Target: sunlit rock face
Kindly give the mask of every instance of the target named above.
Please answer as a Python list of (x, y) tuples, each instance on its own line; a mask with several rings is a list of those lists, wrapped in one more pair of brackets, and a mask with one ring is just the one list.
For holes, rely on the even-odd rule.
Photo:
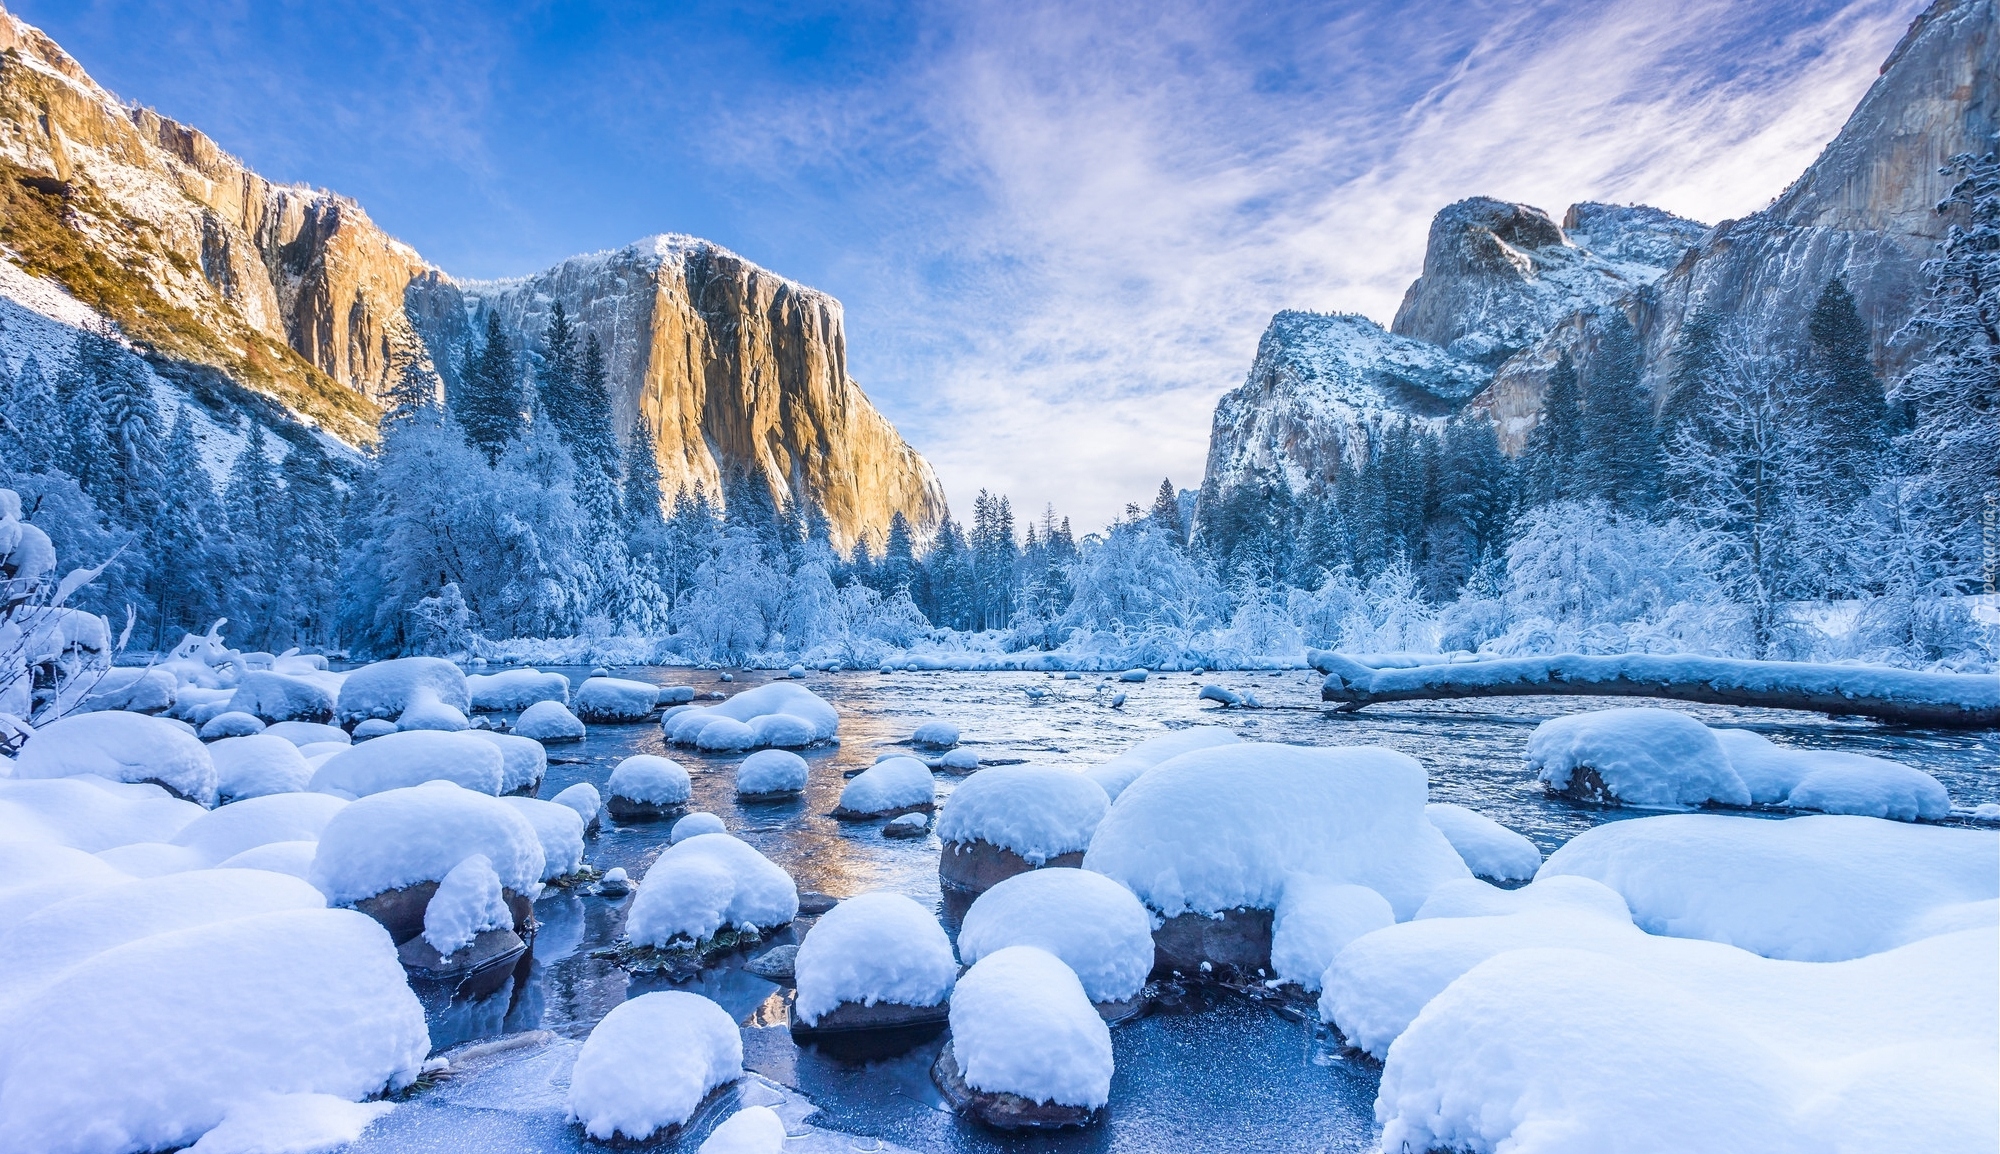
[(920, 532), (932, 529), (945, 514), (944, 494), (928, 463), (906, 443), (848, 375), (842, 306), (836, 299), (767, 271), (727, 250), (694, 237), (659, 236), (610, 252), (576, 257), (535, 276), (510, 281), (454, 283), (435, 279), (412, 287), (411, 310), (447, 320), (454, 310), (436, 298), (458, 296), (460, 317), (491, 308), (529, 349), (537, 348), (556, 301), (605, 349), (617, 430), (622, 442), (641, 419), (652, 431), (666, 493), (700, 482), (715, 495), (725, 474), (742, 468), (763, 477), (776, 496), (817, 500), (843, 549), (865, 534), (879, 552), (894, 514), (900, 511)]
[(1954, 220), (1935, 211), (1953, 183), (1941, 170), (1952, 155), (1992, 151), (2000, 125), (2000, 20), (1994, 0), (1939, 0), (1914, 22), (1834, 141), (1771, 207), (1738, 221), (1721, 222), (1661, 283), (1643, 313), (1652, 376), (1663, 376), (1680, 329), (1701, 308), (1742, 316), (1752, 332), (1766, 340), (1797, 341), (1820, 288), (1835, 275), (1843, 277), (1873, 335), (1877, 371), (1894, 378), (1922, 351), (1916, 344), (1892, 340), (1911, 315), (1923, 282), (1922, 267)]

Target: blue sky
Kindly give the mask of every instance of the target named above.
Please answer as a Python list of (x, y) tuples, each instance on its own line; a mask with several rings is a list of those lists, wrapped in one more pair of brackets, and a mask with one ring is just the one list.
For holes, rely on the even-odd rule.
[(1169, 476), (1184, 487), (1199, 483), (1214, 398), (1240, 383), (1270, 313), (1289, 307), (1359, 311), (1386, 323), (1418, 265), (1430, 215), (1474, 193), (1527, 201), (1557, 214), (1577, 199), (1648, 202), (1709, 222), (1759, 209), (1799, 173), (1837, 129), (1914, 13), (1918, 1), (1527, 0), (1424, 4), (1055, 4), (651, 5), (540, 3), (13, 0), (14, 11), (51, 33), (112, 91), (199, 127), (268, 176), (338, 189), (448, 272), (467, 277), (515, 275), (661, 231), (693, 232), (843, 299), (853, 373), (911, 441), (933, 460), (961, 514), (981, 486), (1098, 526)]

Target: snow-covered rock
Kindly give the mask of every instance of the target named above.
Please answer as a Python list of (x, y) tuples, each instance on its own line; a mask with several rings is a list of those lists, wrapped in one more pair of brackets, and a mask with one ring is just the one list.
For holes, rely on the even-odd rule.
[(937, 768), (953, 773), (971, 773), (980, 767), (980, 758), (975, 751), (965, 748), (956, 748), (946, 752), (936, 760)]
[(737, 752), (754, 748), (759, 744), (758, 734), (751, 725), (725, 717), (712, 717), (702, 726), (694, 744), (706, 752)]
[(1402, 918), (1413, 914), (1433, 888), (1469, 873), (1452, 846), (1425, 817), (1427, 782), (1422, 766), (1405, 754), (1377, 747), (1312, 748), (1247, 742), (1198, 750), (1164, 762), (1127, 787), (1099, 823), (1084, 864), (1128, 886), (1153, 910), (1168, 919), (1189, 912), (1210, 916), (1238, 908), (1275, 909), (1288, 879), (1296, 873), (1366, 886), (1383, 895)]
[[(792, 713), (779, 712), (761, 715), (749, 721), (748, 726), (754, 746), (761, 748), (798, 749), (812, 745), (820, 740), (821, 728), (817, 723)], [(714, 726), (703, 729), (702, 740), (708, 741)]]
[(1219, 726), (1195, 726), (1141, 741), (1122, 754), (1087, 771), (1086, 775), (1099, 784), (1113, 802), (1127, 786), (1145, 772), (1167, 760), (1198, 749), (1238, 743), (1240, 739), (1231, 731)]
[(742, 1077), (743, 1047), (735, 1020), (714, 1001), (683, 991), (660, 991), (640, 995), (614, 1007), (590, 1032), (571, 1071), (567, 1103), (570, 1116), (581, 1123), (587, 1135), (600, 1140), (640, 1140), (686, 1123), (710, 1092)]
[(697, 811), (686, 815), (675, 821), (669, 832), (669, 844), (675, 844), (686, 839), (708, 833), (727, 833), (727, 827), (720, 815), (704, 811)]
[(127, 711), (105, 711), (66, 717), (35, 729), (10, 768), (16, 781), (93, 775), (112, 781), (158, 784), (177, 796), (204, 806), (215, 804), (217, 793), (216, 770), (207, 748), (193, 732), (172, 721)]
[(1273, 918), (1271, 954), (1272, 969), (1278, 977), (1309, 991), (1318, 990), (1328, 966), (1351, 941), (1394, 923), (1394, 913), (1386, 900), (1370, 888), (1301, 875), (1288, 881)]
[(345, 745), (352, 743), (352, 738), (347, 732), (334, 725), (296, 721), (286, 721), (268, 725), (263, 732), (273, 736), (281, 737), (300, 746), (318, 743), (333, 742)]
[(737, 795), (747, 797), (766, 797), (793, 794), (804, 790), (808, 781), (809, 768), (807, 762), (797, 754), (781, 749), (764, 749), (750, 755), (738, 766), (735, 781)]
[(518, 736), (547, 743), (581, 740), (585, 735), (585, 725), (561, 702), (550, 700), (532, 704), (521, 712), (513, 727), (513, 732)]
[(1509, 950), (1474, 967), (1430, 1001), (1388, 1053), (1377, 1103), (1384, 1149), (1507, 1149), (1532, 1154), (1561, 1150), (1986, 1150), (2000, 1134), (1993, 1109), (2000, 1017), (1994, 1002), (2000, 979), (1991, 931), (1971, 930), (1917, 942), (1880, 955), (1826, 964), (1779, 963), (1716, 944), (1630, 934), (1625, 952), (1538, 948)]
[(383, 719), (368, 719), (355, 724), (351, 732), (351, 743), (357, 744), (361, 742), (378, 738), (398, 732), (395, 721)]
[(836, 816), (858, 818), (894, 815), (933, 808), (936, 798), (936, 783), (925, 763), (909, 757), (892, 757), (872, 765), (846, 783), (835, 811)]
[(546, 750), (539, 742), (517, 734), (503, 734), (481, 729), (470, 731), (471, 735), (497, 747), (503, 755), (503, 775), (500, 787), (501, 794), (533, 793), (545, 775), (548, 762)]
[(310, 879), (332, 904), (349, 905), (379, 894), (439, 880), (468, 856), (483, 853), (506, 889), (532, 897), (538, 890), (544, 867), (540, 838), (533, 823), (500, 799), (444, 782), (372, 793), (345, 806), (322, 829)]
[(541, 672), (526, 668), (507, 670), (492, 674), (470, 674), (466, 678), (471, 710), (475, 712), (507, 712), (524, 710), (537, 703), (547, 701), (567, 706), (570, 694), (569, 682), (562, 674)]
[(586, 834), (594, 832), (599, 825), (602, 800), (595, 786), (587, 782), (578, 782), (560, 791), (551, 799), (552, 803), (567, 806), (577, 813), (583, 822)]
[(1685, 808), (1710, 802), (1739, 806), (1749, 806), (1752, 797), (1713, 732), (1692, 717), (1678, 711), (1653, 708), (1612, 708), (1558, 717), (1540, 724), (1528, 740), (1528, 763), (1548, 789), (1598, 801), (1649, 808)]
[(506, 779), (506, 757), (498, 746), (474, 734), (431, 731), (394, 732), (362, 742), (322, 763), (309, 780), (308, 789), (356, 797), (417, 785), (434, 780), (451, 781), (467, 789), (491, 795), (499, 794)]
[(586, 722), (635, 722), (647, 719), (658, 706), (657, 688), (649, 683), (602, 676), (594, 676), (586, 679), (576, 692), (574, 704), (576, 714)]
[(395, 1109), (394, 1102), (352, 1102), (332, 1095), (311, 1093), (273, 1093), (254, 1096), (233, 1104), (220, 1123), (189, 1148), (189, 1154), (320, 1154), (343, 1149), (358, 1140), (370, 1125)]
[(269, 1092), (314, 1092), (354, 1100), (401, 1087), (416, 1077), (430, 1046), (422, 1009), (409, 987), (388, 936), (376, 922), (350, 910), (304, 909), (265, 913), (151, 935), (105, 950), (70, 968), (9, 1014), (0, 1042), (0, 1149), (55, 1154), (114, 1154), (187, 1145), (222, 1123), (236, 1104)]
[(1895, 762), (1846, 752), (1781, 746), (1749, 730), (1721, 729), (1714, 733), (1756, 803), (1833, 813), (1907, 820), (1944, 818), (1950, 811), (1950, 797), (1943, 785), (1926, 773)]
[(329, 820), (349, 803), (343, 799), (322, 793), (290, 792), (236, 801), (207, 812), (181, 828), (171, 836), (170, 843), (195, 851), (205, 862), (220, 863), (253, 848), (272, 843), (301, 841), (316, 842)]
[(691, 781), (686, 769), (668, 758), (640, 753), (624, 759), (614, 769), (605, 787), (607, 808), (614, 818), (657, 818), (676, 812), (687, 804), (692, 792)]
[(1099, 874), (1075, 868), (1047, 868), (1007, 878), (979, 895), (965, 914), (957, 941), (961, 960), (968, 965), (1009, 946), (1026, 945), (1042, 948), (1057, 957), (1074, 972), (1092, 1003), (1122, 1003), (1139, 996), (1155, 962), (1150, 914), (1128, 889)]
[(420, 730), (454, 732), (466, 730), (470, 725), (464, 711), (441, 700), (428, 686), (420, 686), (411, 692), (409, 703), (395, 721), (398, 731), (415, 731)]
[(145, 668), (112, 668), (95, 673), (85, 673), (63, 684), (57, 695), (56, 704), (58, 713), (77, 714), (108, 710), (118, 710), (149, 714), (165, 713), (176, 704), (177, 683), (173, 675), (166, 670)]
[[(678, 744), (699, 744), (707, 734), (707, 727), (720, 718), (750, 727), (754, 743), (778, 744), (766, 738), (783, 737), (789, 746), (831, 741), (838, 735), (838, 711), (802, 685), (774, 682), (743, 692), (715, 706), (688, 708), (662, 720), (663, 729), (668, 739)], [(805, 730), (790, 722), (764, 722), (762, 731), (757, 728), (759, 718), (784, 714), (805, 724)], [(714, 745), (707, 748), (747, 748), (752, 746)], [(809, 739), (802, 742), (795, 739), (809, 731)]]
[(720, 929), (769, 929), (790, 922), (798, 913), (798, 891), (789, 874), (747, 844), (725, 833), (706, 833), (677, 842), (657, 858), (644, 877), (626, 921), (626, 934), (634, 944), (664, 947), (680, 939), (698, 943), (714, 937)]
[(943, 844), (939, 872), (946, 885), (977, 893), (1007, 877), (1048, 864), (1078, 865), (1109, 805), (1103, 791), (1094, 781), (1075, 771), (1035, 765), (995, 766), (971, 776), (946, 800), (935, 829)]
[[(980, 1120), (999, 1125), (1039, 1125), (1082, 1124), (1108, 1103), (1114, 1064), (1109, 1030), (1074, 973), (1056, 956), (1032, 945), (1010, 946), (985, 956), (959, 980), (950, 1009), (951, 1041), (938, 1071), (941, 1086), (950, 1096), (955, 1075), (971, 1093), (964, 1106)], [(1071, 1108), (1076, 1113), (1028, 1111), (1029, 1105)]]
[(807, 1026), (817, 1026), (848, 1004), (871, 1007), (884, 1003), (917, 1008), (939, 1008), (951, 994), (959, 969), (949, 940), (933, 915), (904, 895), (873, 891), (843, 900), (816, 921), (800, 944), (794, 967), (797, 995), (793, 1010)]
[(199, 725), (198, 734), (203, 741), (212, 742), (222, 739), (260, 734), (266, 729), (265, 723), (249, 713), (237, 712), (224, 712), (215, 715)]
[(483, 855), (475, 853), (468, 856), (447, 872), (424, 908), (422, 940), (440, 955), (449, 956), (471, 944), (479, 933), (513, 927), (512, 913), (503, 895), (503, 888), (490, 860)]
[(534, 827), (543, 852), (544, 862), (541, 880), (545, 881), (573, 874), (581, 867), (584, 854), (585, 822), (579, 811), (559, 802), (509, 796), (500, 800), (520, 814)]
[(692, 686), (682, 685), (680, 686), (662, 686), (657, 689), (657, 703), (664, 707), (687, 704), (694, 700), (695, 691)]
[(1955, 916), (1979, 913), (1966, 907), (2000, 899), (2000, 832), (1923, 826), (1853, 816), (1812, 816), (1778, 820), (1689, 813), (1613, 822), (1582, 833), (1548, 857), (1537, 879), (1573, 874), (1597, 880), (1622, 895), (1639, 927), (1651, 933), (1722, 941), (1768, 957), (1806, 961), (1836, 961), (1881, 952), (1955, 925)]
[(1427, 819), (1444, 834), (1475, 876), (1501, 881), (1525, 881), (1533, 878), (1542, 861), (1541, 853), (1528, 839), (1482, 814), (1452, 803), (1431, 803), (1426, 806)]
[(209, 744), (208, 751), (216, 769), (218, 797), (224, 802), (303, 790), (313, 773), (299, 748), (281, 737), (260, 733), (222, 739)]
[(419, 688), (428, 689), (438, 700), (463, 714), (470, 710), (470, 698), (465, 676), (458, 667), (449, 661), (433, 657), (410, 657), (374, 663), (349, 672), (342, 684), (336, 706), (336, 721), (348, 727), (361, 720), (398, 718), (415, 701)]
[(56, 779), (0, 779), (0, 844), (15, 842), (67, 846), (90, 853), (139, 842), (164, 842), (208, 811), (197, 805), (172, 797), (158, 786), (118, 782), (90, 775)]
[(919, 725), (913, 732), (910, 740), (912, 744), (921, 747), (935, 749), (947, 749), (957, 745), (960, 739), (960, 730), (955, 724), (941, 720), (932, 720)]
[(267, 722), (295, 721), (323, 723), (334, 717), (336, 701), (333, 693), (317, 680), (267, 671), (252, 670), (242, 674), (229, 701), (229, 709), (249, 713)]
[(776, 1111), (766, 1106), (749, 1106), (735, 1113), (712, 1131), (699, 1148), (696, 1154), (782, 1154), (787, 1135), (784, 1122)]

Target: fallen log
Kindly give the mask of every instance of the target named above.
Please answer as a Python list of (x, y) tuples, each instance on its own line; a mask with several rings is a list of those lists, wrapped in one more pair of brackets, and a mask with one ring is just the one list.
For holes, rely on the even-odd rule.
[(1400, 668), (1372, 668), (1331, 653), (1315, 652), (1315, 664), (1328, 673), (1321, 696), (1347, 713), (1372, 704), (1397, 701), (1552, 695), (1653, 697), (1710, 704), (1812, 711), (1835, 716), (1862, 716), (1900, 724), (1945, 728), (2000, 728), (2000, 676), (1926, 673), (1875, 666), (1741, 660), (1679, 655), (1558, 656), (1470, 661)]

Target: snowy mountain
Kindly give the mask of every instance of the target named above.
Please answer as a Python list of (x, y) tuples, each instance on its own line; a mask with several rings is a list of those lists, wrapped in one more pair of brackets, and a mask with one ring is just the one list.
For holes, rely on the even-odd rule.
[[(1782, 348), (1803, 340), (1807, 315), (1828, 280), (1843, 277), (1871, 331), (1877, 372), (1892, 380), (1920, 350), (1893, 340), (1912, 312), (1926, 260), (1953, 221), (1934, 210), (1950, 186), (1938, 170), (1953, 154), (1991, 151), (2000, 127), (2000, 39), (1995, 0), (1940, 0), (1916, 20), (1836, 139), (1770, 209), (1711, 228), (1647, 206), (1572, 205), (1559, 225), (1539, 208), (1476, 197), (1444, 207), (1432, 223), (1421, 276), (1410, 286), (1387, 334), (1358, 318), (1303, 320), (1308, 314), (1279, 313), (1265, 334), (1245, 383), (1217, 402), (1205, 488), (1227, 490), (1256, 469), (1300, 481), (1327, 474), (1335, 452), (1365, 457), (1370, 433), (1401, 419), (1433, 423), (1461, 411), (1490, 420), (1504, 451), (1518, 454), (1541, 416), (1549, 371), (1566, 355), (1587, 379), (1609, 323), (1621, 317), (1635, 328), (1644, 351), (1643, 385), (1656, 412), (1680, 330), (1702, 309), (1738, 320), (1757, 342)], [(1365, 381), (1399, 378), (1412, 364), (1424, 364), (1435, 380), (1482, 380), (1477, 390), (1370, 388)]]
[(165, 408), (189, 399), (212, 435), (239, 443), (245, 413), (295, 439), (314, 427), (354, 448), (374, 439), (379, 397), (412, 362), (453, 380), (468, 329), (468, 306), (490, 301), (539, 338), (540, 294), (559, 285), (613, 350), (612, 381), (621, 435), (642, 411), (654, 423), (667, 486), (741, 467), (761, 473), (776, 491), (820, 500), (843, 542), (869, 532), (880, 542), (895, 511), (927, 530), (943, 515), (944, 495), (929, 467), (848, 378), (839, 303), (702, 242), (680, 238), (577, 259), (515, 285), (462, 285), (382, 231), (355, 202), (328, 191), (267, 181), (195, 129), (118, 100), (44, 33), (0, 9), (0, 264), (0, 350), (16, 368), (30, 351), (53, 372), (70, 344), (44, 325), (107, 328), (146, 360)]

